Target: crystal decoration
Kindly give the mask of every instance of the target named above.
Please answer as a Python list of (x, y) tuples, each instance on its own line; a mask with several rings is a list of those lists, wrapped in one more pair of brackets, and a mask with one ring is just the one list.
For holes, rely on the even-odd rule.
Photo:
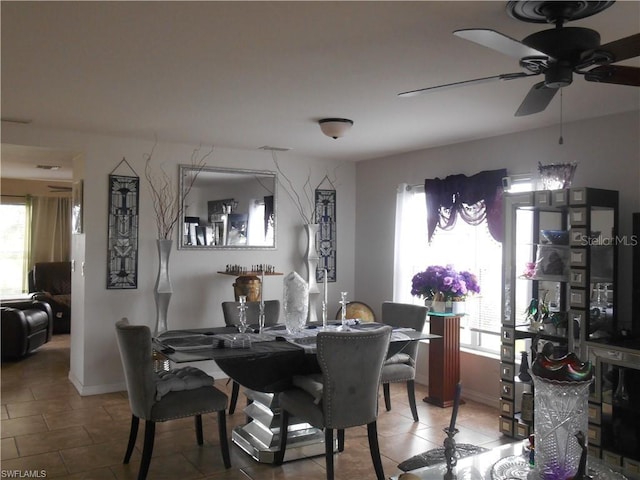
[(308, 308), (309, 288), (307, 282), (296, 272), (292, 272), (285, 276), (283, 283), (284, 285), (284, 298), (283, 307), (285, 315), (285, 325), (288, 333), (294, 335), (300, 332), (304, 328), (308, 314)]
[(247, 329), (247, 322), (246, 311), (247, 307), (246, 300), (247, 296), (241, 295), (239, 297), (239, 303), (238, 307), (239, 313), (239, 322), (238, 329), (240, 333), (245, 333)]
[(588, 401), (590, 380), (577, 382), (548, 380), (532, 374), (534, 385), (534, 395), (535, 465), (535, 478), (542, 480), (567, 479), (574, 476), (578, 470), (582, 449), (576, 438), (578, 432), (586, 433), (588, 429)]
[(545, 190), (551, 190), (569, 188), (571, 185), (574, 174), (577, 167), (577, 162), (542, 165), (539, 161), (538, 168), (540, 178), (542, 182), (542, 188)]

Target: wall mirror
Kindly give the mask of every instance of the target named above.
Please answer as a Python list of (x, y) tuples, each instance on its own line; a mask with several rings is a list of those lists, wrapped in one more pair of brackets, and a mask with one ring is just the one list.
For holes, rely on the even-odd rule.
[[(205, 167), (198, 172), (199, 168), (188, 165), (179, 165), (180, 188), (184, 215), (178, 249), (276, 249), (276, 173), (271, 171), (232, 169)], [(193, 185), (186, 196), (189, 185)]]

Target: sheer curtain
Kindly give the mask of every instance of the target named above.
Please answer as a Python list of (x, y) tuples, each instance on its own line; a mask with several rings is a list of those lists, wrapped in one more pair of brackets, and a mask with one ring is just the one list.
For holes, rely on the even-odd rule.
[(24, 247), (22, 273), (22, 292), (29, 292), (30, 288), (29, 282), (28, 273), (32, 265), (31, 261), (32, 255), (31, 256), (32, 248), (31, 242), (32, 232), (32, 206), (33, 200), (31, 196), (27, 195), (25, 198), (25, 218)]
[(70, 198), (43, 197), (32, 197), (30, 242), (29, 263), (30, 269), (36, 262), (70, 261), (71, 229), (71, 214), (72, 202)]
[(403, 183), (398, 186), (396, 201), (394, 258), (393, 301), (405, 303), (423, 303), (422, 299), (411, 296), (411, 280), (416, 273), (426, 268), (426, 261), (427, 227), (426, 222), (416, 220), (425, 218), (427, 214), (423, 195), (415, 195), (423, 192), (423, 188), (419, 186), (413, 186)]

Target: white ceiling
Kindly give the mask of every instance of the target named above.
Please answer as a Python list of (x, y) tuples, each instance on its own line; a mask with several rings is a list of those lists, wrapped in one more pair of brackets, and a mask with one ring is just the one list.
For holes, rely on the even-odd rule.
[[(298, 155), (355, 161), (546, 126), (560, 122), (560, 94), (543, 113), (515, 118), (514, 113), (528, 91), (541, 77), (469, 86), (411, 98), (397, 98), (398, 92), (520, 70), (517, 60), (452, 35), (452, 30), (464, 28), (491, 28), (517, 39), (550, 26), (516, 21), (507, 15), (503, 1), (327, 2), (5, 2), (1, 4), (2, 22), (2, 117), (32, 121), (33, 126), (51, 127), (254, 150), (264, 145), (292, 148)], [(640, 109), (640, 88), (591, 83), (578, 76), (564, 92), (564, 122)], [(619, 1), (600, 14), (571, 24), (599, 30), (604, 43), (640, 32), (640, 1)], [(345, 137), (334, 141), (321, 133), (316, 121), (324, 117), (348, 117), (356, 123)], [(13, 158), (2, 148), (2, 174), (7, 177)], [(622, 64), (640, 66), (639, 57)]]

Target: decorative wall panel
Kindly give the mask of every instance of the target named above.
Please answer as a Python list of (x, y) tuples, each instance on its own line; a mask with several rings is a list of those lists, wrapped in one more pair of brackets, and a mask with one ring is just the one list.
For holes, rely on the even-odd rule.
[(138, 271), (138, 236), (139, 214), (139, 177), (109, 175), (109, 203), (108, 226), (108, 253), (107, 276), (107, 289), (137, 289)]
[(336, 263), (336, 225), (337, 221), (336, 216), (336, 190), (329, 190), (315, 189), (316, 222), (319, 226), (317, 244), (319, 259), (318, 266), (316, 272), (316, 279), (319, 283), (324, 280), (324, 269), (327, 269), (327, 282), (335, 282), (337, 277)]

